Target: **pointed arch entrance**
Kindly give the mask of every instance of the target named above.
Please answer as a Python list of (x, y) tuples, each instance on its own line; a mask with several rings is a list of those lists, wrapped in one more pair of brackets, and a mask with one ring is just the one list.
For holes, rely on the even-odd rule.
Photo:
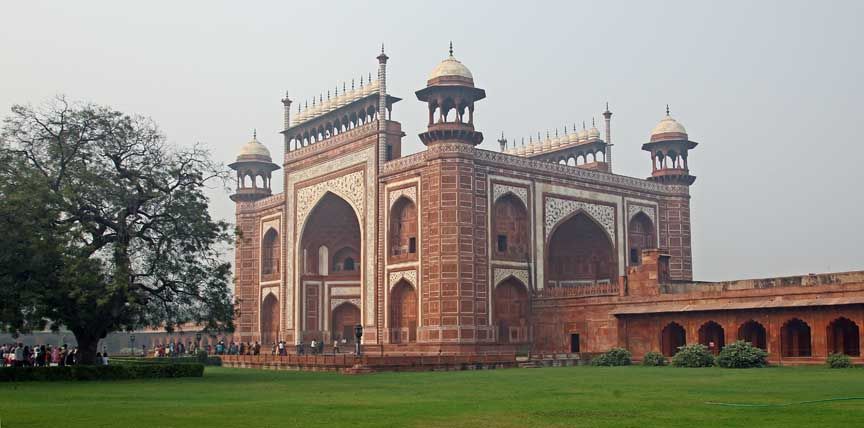
[(656, 248), (656, 240), (654, 230), (654, 225), (650, 218), (645, 213), (640, 211), (633, 216), (628, 225), (628, 243), (629, 249), (628, 253), (629, 261), (629, 265), (634, 266), (641, 264), (641, 258), (642, 250)]
[(699, 335), (699, 343), (709, 348), (709, 351), (716, 355), (725, 345), (725, 333), (723, 327), (715, 321), (708, 321), (701, 326), (698, 333)]
[(279, 320), (279, 304), (278, 300), (274, 294), (269, 293), (264, 299), (261, 306), (261, 343), (265, 345), (270, 345), (278, 340)]
[(686, 345), (686, 331), (679, 323), (671, 322), (664, 327), (661, 334), (661, 351), (664, 356), (671, 357), (675, 355), (678, 351), (678, 348)]
[(499, 343), (521, 343), (528, 340), (529, 300), (526, 286), (521, 282), (512, 276), (502, 281), (493, 291), (493, 323), (496, 327)]
[(738, 331), (738, 339), (752, 344), (752, 345), (764, 350), (767, 350), (767, 334), (764, 326), (758, 322), (753, 320), (750, 320), (741, 325)]
[(807, 323), (799, 319), (795, 318), (788, 321), (781, 327), (781, 348), (783, 357), (811, 357), (811, 329)]
[(412, 343), (416, 341), (416, 332), (418, 320), (418, 301), (417, 294), (413, 286), (407, 280), (403, 279), (393, 286), (390, 296), (390, 311), (391, 343)]
[(860, 356), (860, 339), (859, 328), (857, 324), (845, 317), (834, 319), (828, 326), (827, 343), (829, 353), (840, 353), (851, 356)]

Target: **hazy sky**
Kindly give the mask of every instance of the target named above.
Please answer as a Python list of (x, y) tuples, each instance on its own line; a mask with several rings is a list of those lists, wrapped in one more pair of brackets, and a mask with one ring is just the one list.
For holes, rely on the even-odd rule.
[[(373, 2), (61, 1), (1, 1), (0, 6), (0, 110), (4, 116), (13, 103), (40, 103), (57, 93), (153, 117), (172, 141), (182, 144), (206, 143), (217, 159), (229, 163), (255, 127), (277, 162), (281, 154), (281, 97), (287, 89), (296, 101), (310, 98), (376, 69), (376, 56), (383, 41), (388, 55), (388, 90), (402, 99), (393, 112), (407, 134), (403, 144), (409, 154), (423, 148), (416, 135), (425, 127), (425, 108), (412, 93), (424, 86), (427, 74), (446, 55), (448, 42), (453, 39), (456, 56), (472, 70), (476, 82), (489, 96), (477, 105), (475, 124), (487, 136), (482, 148), (497, 150), (496, 135), (526, 136), (599, 117), (607, 100), (613, 112), (614, 172), (643, 178), (651, 173), (649, 155), (639, 149), (668, 104), (699, 146), (690, 155), (691, 172), (699, 178), (691, 189), (695, 279), (708, 280), (864, 269), (864, 189), (864, 142), (861, 138), (864, 91), (864, 2), (721, 1), (647, 2)], [(216, 216), (233, 220), (233, 204), (224, 193), (213, 190), (212, 210)], [(273, 179), (280, 192), (282, 179)]]

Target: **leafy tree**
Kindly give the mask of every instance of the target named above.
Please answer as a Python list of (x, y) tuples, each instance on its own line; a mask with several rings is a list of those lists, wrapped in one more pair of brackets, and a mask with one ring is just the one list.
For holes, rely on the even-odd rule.
[(221, 252), (232, 237), (228, 223), (211, 219), (204, 190), (211, 182), (227, 179), (225, 170), (210, 160), (208, 153), (199, 147), (184, 149), (172, 147), (151, 120), (90, 104), (73, 104), (61, 96), (42, 107), (16, 106), (4, 121), (0, 140), (0, 328), (18, 334), (45, 327), (69, 329), (76, 337), (82, 363), (94, 362), (98, 341), (112, 331), (135, 329), (144, 326), (163, 326), (170, 331), (178, 324), (192, 322), (212, 330), (231, 330), (234, 311), (229, 288), (231, 277), (230, 264), (221, 259)]

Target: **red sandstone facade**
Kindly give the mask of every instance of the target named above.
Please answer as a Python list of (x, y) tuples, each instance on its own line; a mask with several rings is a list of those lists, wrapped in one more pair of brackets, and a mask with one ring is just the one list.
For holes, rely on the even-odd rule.
[(269, 176), (278, 169), (266, 148), (254, 139), (243, 147), (235, 163), (238, 238), (236, 248), (237, 335), (243, 341), (285, 342), (351, 340), (353, 325), (364, 325), (363, 346), (385, 353), (474, 353), (486, 351), (599, 352), (618, 345), (630, 349), (637, 358), (651, 350), (671, 355), (679, 345), (698, 342), (719, 347), (741, 338), (768, 350), (772, 360), (813, 361), (837, 351), (861, 358), (859, 326), (864, 322), (864, 272), (717, 283), (692, 282), (689, 188), (696, 178), (689, 174), (688, 153), (697, 145), (667, 112), (643, 146), (652, 162), (652, 175), (645, 180), (612, 173), (611, 112), (605, 110), (605, 141), (594, 126), (517, 146), (501, 137), (501, 153), (475, 148), (484, 139), (473, 123), (474, 104), (485, 97), (469, 70), (450, 54), (415, 95), (429, 106), (428, 129), (419, 135), (427, 150), (402, 157), (402, 125), (389, 117), (398, 98), (386, 94), (386, 55), (380, 54), (378, 78), (314, 101), (291, 118), (291, 99), (284, 98), (284, 192), (272, 196)]

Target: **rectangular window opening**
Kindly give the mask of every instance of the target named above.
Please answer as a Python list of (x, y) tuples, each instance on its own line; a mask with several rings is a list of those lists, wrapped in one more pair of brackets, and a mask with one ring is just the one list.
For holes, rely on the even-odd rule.
[(416, 237), (410, 237), (409, 239), (408, 252), (412, 254), (415, 253), (416, 253)]
[(498, 252), (506, 252), (507, 250), (507, 236), (505, 235), (498, 235), (497, 240), (497, 248)]

